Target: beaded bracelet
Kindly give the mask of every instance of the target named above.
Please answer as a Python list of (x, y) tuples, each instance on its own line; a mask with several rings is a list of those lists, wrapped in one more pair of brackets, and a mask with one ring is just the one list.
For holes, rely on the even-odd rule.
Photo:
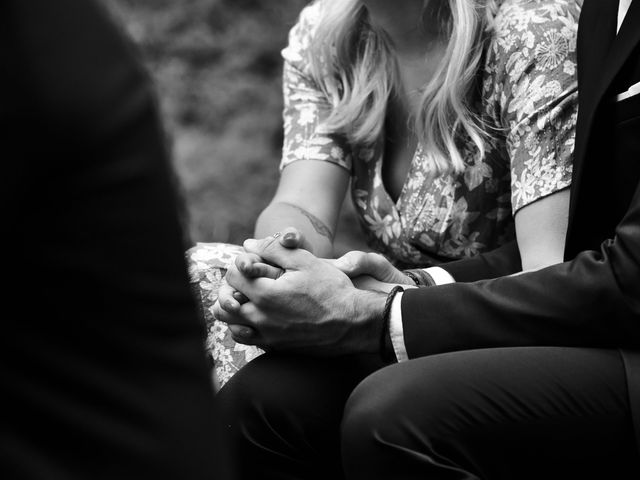
[(382, 316), (382, 331), (380, 339), (380, 355), (383, 361), (390, 363), (396, 360), (390, 334), (389, 324), (391, 309), (394, 299), (397, 293), (404, 291), (404, 288), (400, 286), (395, 286), (388, 294), (386, 300)]
[(417, 287), (428, 287), (435, 286), (436, 284), (431, 275), (423, 269), (409, 269), (401, 271), (412, 280), (413, 280)]

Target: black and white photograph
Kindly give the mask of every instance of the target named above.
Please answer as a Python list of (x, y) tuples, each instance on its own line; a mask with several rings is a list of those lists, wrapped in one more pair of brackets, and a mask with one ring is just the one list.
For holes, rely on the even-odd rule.
[(4, 330), (0, 335), (0, 479), (18, 480), (640, 480), (640, 0), (3, 0), (0, 4), (0, 136), (8, 183), (3, 188)]

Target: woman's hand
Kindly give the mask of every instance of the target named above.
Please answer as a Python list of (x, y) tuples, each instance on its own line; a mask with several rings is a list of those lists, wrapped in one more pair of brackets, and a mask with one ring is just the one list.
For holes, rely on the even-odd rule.
[(350, 251), (338, 259), (332, 260), (325, 260), (346, 274), (357, 288), (369, 290), (382, 291), (388, 293), (395, 285), (411, 286), (415, 286), (415, 282), (402, 272), (396, 268), (383, 256), (376, 253), (357, 251)]
[[(249, 279), (262, 278), (276, 279), (285, 272), (280, 268), (263, 262), (261, 257), (253, 253), (244, 253), (237, 256), (234, 263), (235, 268), (244, 276)], [(217, 302), (214, 305), (214, 311), (219, 311), (221, 307), (230, 312), (235, 312), (239, 311), (241, 306), (249, 301), (245, 295), (228, 284), (226, 277), (219, 289)], [(243, 339), (251, 337), (255, 333), (252, 327), (240, 324), (236, 325), (229, 325), (233, 340), (239, 343), (243, 343)]]
[[(258, 255), (254, 253), (243, 253), (237, 257), (234, 263), (239, 272), (247, 278), (263, 278), (276, 279), (285, 272), (278, 266), (268, 264)], [(228, 310), (233, 311), (239, 311), (240, 306), (248, 302), (248, 298), (241, 292), (232, 288), (225, 280), (218, 291), (218, 301), (219, 305), (225, 305)], [(303, 234), (293, 227), (289, 227), (280, 232), (276, 233), (273, 237), (278, 238), (280, 244), (284, 247), (290, 249), (300, 248), (304, 241)], [(251, 327), (240, 325), (229, 325), (233, 340), (241, 343), (243, 338), (247, 338), (255, 333)]]

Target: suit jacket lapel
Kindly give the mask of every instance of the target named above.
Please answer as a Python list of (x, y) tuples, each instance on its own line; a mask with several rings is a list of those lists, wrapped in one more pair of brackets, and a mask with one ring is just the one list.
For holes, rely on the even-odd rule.
[(610, 53), (606, 61), (603, 71), (603, 81), (599, 92), (602, 96), (607, 90), (633, 51), (640, 41), (640, 1), (636, 0), (632, 2), (626, 17), (619, 32), (611, 46)]
[[(584, 157), (586, 153), (595, 111), (600, 102), (603, 93), (600, 86), (603, 82), (603, 68), (616, 34), (618, 0), (585, 0), (581, 12), (578, 31), (577, 50), (579, 93), (579, 111), (574, 156), (568, 233), (571, 234), (575, 210), (580, 187), (580, 179), (582, 175)], [(635, 4), (640, 4), (640, 0), (634, 0)]]

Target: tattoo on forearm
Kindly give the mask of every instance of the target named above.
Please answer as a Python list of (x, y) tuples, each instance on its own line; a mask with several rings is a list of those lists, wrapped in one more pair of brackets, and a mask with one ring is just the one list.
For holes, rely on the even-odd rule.
[(333, 233), (330, 228), (319, 219), (315, 216), (304, 209), (294, 204), (286, 202), (279, 202), (295, 209), (307, 218), (317, 233), (330, 239), (333, 240)]

